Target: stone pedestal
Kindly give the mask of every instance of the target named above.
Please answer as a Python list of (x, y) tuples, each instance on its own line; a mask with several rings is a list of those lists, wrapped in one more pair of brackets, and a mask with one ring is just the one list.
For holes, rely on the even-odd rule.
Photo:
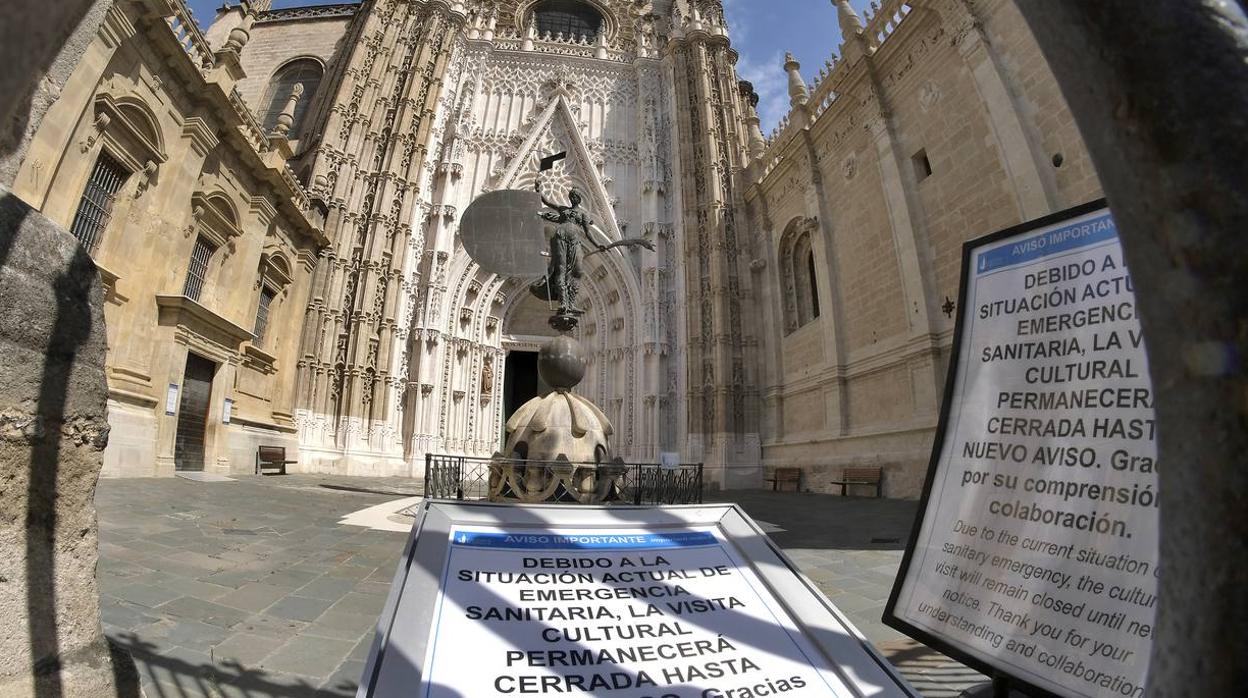
[(562, 334), (545, 343), (539, 352), (538, 369), (543, 381), (554, 389), (552, 393), (534, 398), (517, 409), (506, 425), (508, 435), (505, 453), (497, 455), (490, 467), (490, 500), (527, 502), (566, 501), (593, 504), (609, 501), (617, 491), (617, 484), (626, 471), (622, 463), (611, 463), (609, 441), (614, 429), (605, 414), (591, 401), (572, 392), (585, 375), (584, 353), (578, 341), (567, 333), (576, 326), (576, 317), (556, 314), (549, 323)]

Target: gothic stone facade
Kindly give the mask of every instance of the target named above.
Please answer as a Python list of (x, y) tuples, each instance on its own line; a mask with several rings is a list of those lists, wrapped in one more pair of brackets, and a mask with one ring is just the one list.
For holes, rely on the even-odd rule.
[[(588, 2), (592, 32), (544, 33), (534, 20), (540, 1), (406, 2), (377, 0), (360, 5), (261, 12), (250, 26), (240, 93), (269, 105), (265, 87), (291, 63), (310, 59), (323, 65), (324, 77), (306, 112), (316, 121), (301, 126), (295, 166), (328, 210), (326, 231), (333, 242), (322, 251), (309, 304), (299, 366), (300, 467), (311, 471), (418, 475), (427, 451), (488, 456), (501, 446), (505, 357), (509, 351), (533, 350), (552, 332), (543, 321), (549, 310), (526, 292), (527, 281), (483, 273), (462, 250), (457, 223), (467, 206), (483, 191), (532, 188), (541, 156), (569, 153), (543, 180), (547, 196), (564, 200), (573, 187), (582, 192), (600, 243), (641, 235), (655, 242), (656, 253), (619, 249), (587, 259), (580, 340), (589, 351), (589, 373), (580, 390), (604, 409), (616, 427), (615, 452), (629, 460), (654, 460), (661, 451), (680, 451), (685, 459), (745, 468), (717, 468), (713, 479), (757, 481), (760, 452), (757, 377), (750, 355), (759, 342), (748, 319), (753, 296), (744, 241), (744, 206), (734, 175), (744, 167), (744, 112), (721, 8), (715, 2)], [(212, 41), (247, 21), (246, 6), (225, 11), (208, 35)]]
[[(641, 235), (655, 242), (656, 252), (621, 249), (587, 258), (580, 339), (591, 357), (583, 392), (603, 408), (616, 427), (615, 450), (628, 460), (656, 460), (662, 450), (707, 463), (709, 480), (721, 486), (758, 485), (763, 465), (802, 465), (814, 490), (848, 464), (882, 464), (888, 496), (916, 495), (933, 431), (952, 327), (940, 306), (955, 293), (961, 241), (1095, 197), (1099, 189), (1078, 134), (1032, 37), (1008, 0), (889, 0), (865, 22), (838, 0), (847, 43), (811, 86), (793, 60), (785, 65), (794, 110), (769, 140), (759, 131), (751, 85), (739, 81), (720, 0), (586, 0), (553, 25), (542, 0), (366, 0), (362, 3), (273, 10), (263, 1), (225, 7), (204, 35), (189, 23), (182, 0), (118, 0), (113, 13), (135, 32), (105, 31), (43, 127), (27, 164), (26, 199), (69, 222), (101, 143), (142, 141), (111, 133), (134, 119), (98, 120), (110, 100), (143, 100), (164, 146), (132, 156), (126, 185), (96, 257), (116, 281), (109, 321), (113, 475), (168, 471), (179, 414), (166, 415), (166, 387), (182, 385), (187, 351), (214, 361), (207, 464), (220, 471), (250, 471), (257, 442), (283, 444), (303, 472), (420, 475), (425, 452), (489, 456), (501, 445), (506, 356), (533, 349), (552, 332), (526, 283), (482, 272), (458, 240), (460, 215), (483, 191), (533, 187), (540, 157), (565, 150), (569, 156), (542, 180), (547, 195), (560, 199), (579, 188), (601, 243)], [(238, 240), (218, 264), (207, 300), (190, 303), (178, 292), (188, 268), (188, 260), (200, 228)], [(279, 331), (261, 347), (250, 330), (264, 289), (280, 286)], [(217, 191), (232, 202), (230, 225), (218, 221)], [(233, 400), (235, 420), (227, 426), (216, 415), (225, 399)], [(120, 86), (109, 61), (130, 71)]]

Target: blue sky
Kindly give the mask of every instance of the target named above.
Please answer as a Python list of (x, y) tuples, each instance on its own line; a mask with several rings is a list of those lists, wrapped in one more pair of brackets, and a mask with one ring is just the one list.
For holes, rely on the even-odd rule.
[[(733, 45), (739, 53), (738, 71), (740, 78), (751, 81), (761, 98), (758, 107), (764, 134), (768, 134), (789, 109), (787, 78), (783, 68), (785, 51), (791, 51), (802, 66), (801, 71), (807, 83), (812, 81), (824, 63), (839, 49), (841, 38), (836, 9), (831, 0), (723, 0)], [(870, 0), (851, 0), (851, 5), (862, 15), (870, 4)]]
[[(741, 77), (752, 82), (760, 97), (759, 110), (764, 133), (768, 133), (789, 110), (786, 77), (783, 70), (784, 52), (791, 51), (801, 64), (805, 79), (810, 82), (823, 64), (839, 47), (841, 40), (835, 8), (830, 0), (724, 0), (734, 46), (741, 55), (737, 70)], [(209, 24), (216, 8), (222, 4), (222, 0), (188, 0), (202, 28)], [(274, 7), (332, 4), (343, 0), (275, 0)], [(869, 6), (869, 0), (852, 0), (851, 4), (861, 13)]]

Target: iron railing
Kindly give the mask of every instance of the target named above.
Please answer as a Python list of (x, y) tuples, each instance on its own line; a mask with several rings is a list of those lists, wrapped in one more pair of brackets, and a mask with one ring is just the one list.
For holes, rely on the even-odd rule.
[[(651, 463), (616, 463), (625, 469), (606, 503), (625, 505), (689, 504), (703, 502), (703, 463), (681, 464), (674, 467)], [(484, 500), (489, 498), (490, 465), (494, 463), (531, 468), (567, 467), (569, 463), (548, 461), (498, 460), (489, 458), (433, 454), (426, 454), (424, 484), (426, 499)], [(571, 463), (575, 467), (596, 465), (591, 463)]]

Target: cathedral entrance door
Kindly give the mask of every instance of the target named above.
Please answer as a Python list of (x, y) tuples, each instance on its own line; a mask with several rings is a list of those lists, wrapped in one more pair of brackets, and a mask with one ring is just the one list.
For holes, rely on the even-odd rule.
[(175, 471), (204, 471), (205, 432), (210, 404), (210, 396), (216, 364), (193, 353), (188, 353), (182, 384), (181, 397), (176, 429), (175, 450)]
[(506, 422), (519, 407), (532, 398), (550, 390), (540, 378), (537, 368), (538, 352), (512, 350), (506, 355), (503, 393), (504, 401), (503, 406), (504, 412), (503, 425), (500, 436), (500, 449), (506, 440)]

